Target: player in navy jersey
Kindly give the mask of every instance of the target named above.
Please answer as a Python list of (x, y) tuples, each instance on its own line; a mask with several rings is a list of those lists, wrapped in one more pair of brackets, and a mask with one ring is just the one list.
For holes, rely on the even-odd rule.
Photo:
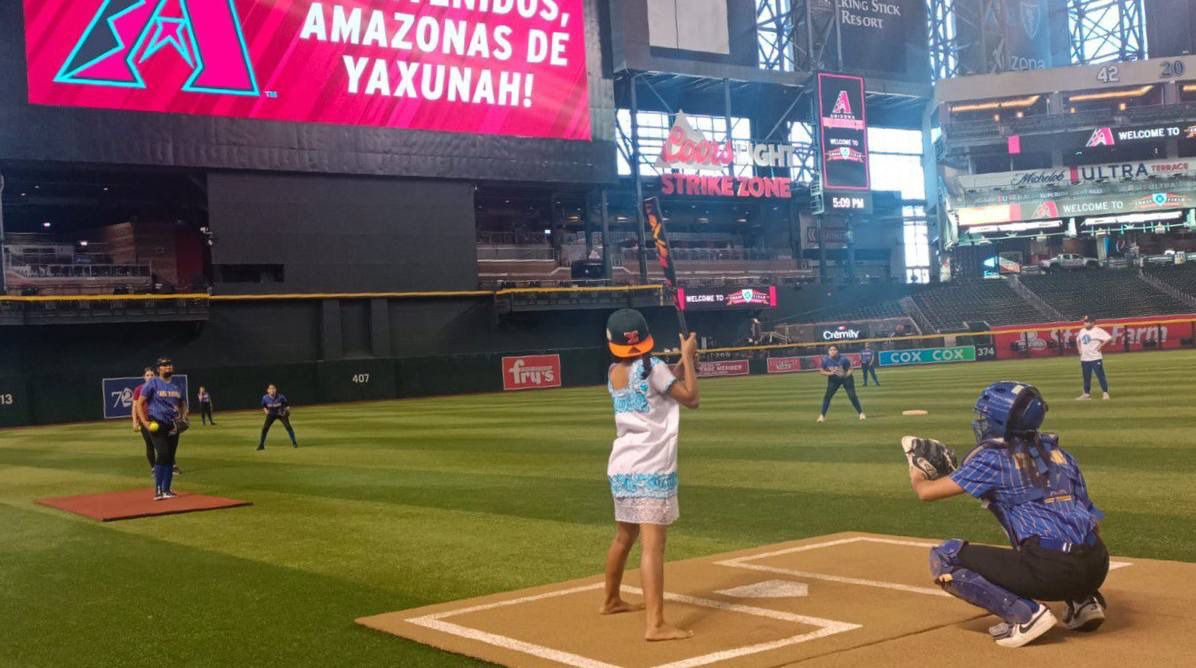
[(172, 360), (163, 356), (157, 362), (158, 376), (151, 379), (143, 385), (135, 407), (141, 417), (141, 422), (149, 428), (155, 452), (154, 474), (155, 482), (155, 501), (176, 497), (172, 487), (175, 459), (180, 435), (187, 412), (187, 398), (180, 385), (173, 380), (174, 369)]
[(1109, 555), (1099, 535), (1098, 521), (1104, 517), (1091, 501), (1081, 470), (1072, 455), (1059, 447), (1059, 436), (1038, 431), (1049, 408), (1037, 389), (1028, 384), (1008, 381), (993, 384), (982, 392), (975, 405), (977, 418), (973, 423), (978, 445), (951, 475), (929, 481), (919, 469), (911, 467), (911, 483), (920, 500), (930, 501), (967, 493), (983, 501), (1006, 532), (1013, 549), (976, 545), (955, 538), (931, 549), (930, 567), (936, 583), (949, 593), (999, 616), (1004, 622), (989, 629), (996, 643), (1006, 647), (1020, 647), (1042, 635), (1058, 622), (1049, 609), (1037, 600), (1067, 601), (1063, 624), (1071, 630), (1094, 631), (1105, 619), (1105, 602), (1098, 590), (1108, 573)]
[(279, 393), (275, 385), (269, 384), (261, 402), (266, 419), (262, 427), (258, 450), (264, 450), (267, 436), (272, 425), (276, 420), (281, 421), (287, 432), (294, 448), (298, 447), (294, 431), (289, 421), (289, 403), (285, 395)]
[(879, 381), (876, 372), (876, 368), (878, 360), (876, 353), (869, 344), (865, 344), (864, 349), (859, 353), (860, 357), (860, 366), (862, 371), (864, 387), (867, 387), (870, 373), (875, 385), (879, 386)]
[(855, 391), (851, 362), (847, 357), (840, 355), (838, 348), (832, 345), (828, 349), (827, 355), (822, 358), (819, 374), (827, 377), (827, 385), (817, 423), (824, 422), (832, 398), (841, 387), (845, 390), (860, 420), (866, 419)]

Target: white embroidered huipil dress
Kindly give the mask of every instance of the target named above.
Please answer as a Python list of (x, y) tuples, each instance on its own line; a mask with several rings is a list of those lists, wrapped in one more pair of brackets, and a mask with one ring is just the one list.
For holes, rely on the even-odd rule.
[(667, 393), (676, 379), (667, 364), (656, 358), (651, 358), (651, 371), (647, 380), (643, 376), (643, 360), (637, 360), (630, 368), (627, 387), (617, 390), (608, 382), (608, 388), (613, 400), (617, 433), (608, 464), (608, 476), (614, 501), (616, 522), (669, 525), (678, 518), (677, 444), (679, 425), (679, 403)]

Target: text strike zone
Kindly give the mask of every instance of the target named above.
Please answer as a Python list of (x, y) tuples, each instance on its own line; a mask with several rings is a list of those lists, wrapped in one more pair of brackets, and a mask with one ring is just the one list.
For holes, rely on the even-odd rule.
[(689, 195), (766, 198), (791, 198), (791, 179), (779, 177), (753, 177), (707, 176), (676, 174), (661, 174), (661, 195)]
[[(301, 39), (387, 49), (408, 53), (430, 54), (477, 59), (476, 67), (351, 55), (343, 55), (348, 93), (500, 106), (533, 106), (535, 75), (527, 72), (489, 69), (488, 63), (519, 62), (564, 67), (570, 64), (566, 54), (571, 34), (537, 28), (516, 29), (510, 25), (491, 25), (471, 20), (382, 10), (312, 2), (300, 34)], [(465, 10), (513, 19), (555, 23), (564, 30), (571, 18), (552, 0), (400, 0), (394, 4)]]

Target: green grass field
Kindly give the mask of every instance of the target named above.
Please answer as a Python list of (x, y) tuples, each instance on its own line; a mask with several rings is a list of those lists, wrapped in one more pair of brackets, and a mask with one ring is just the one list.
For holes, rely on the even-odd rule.
[[(279, 425), (266, 452), (254, 452), (261, 415), (248, 412), (218, 415), (219, 427), (195, 427), (184, 436), (178, 459), (185, 470), (175, 488), (252, 500), (248, 508), (103, 524), (32, 504), (34, 498), (151, 486), (140, 440), (125, 421), (0, 431), (0, 666), (241, 666), (464, 665), (467, 660), (357, 627), (354, 617), (598, 574), (612, 530), (612, 510), (604, 471), (614, 428), (608, 397), (598, 388), (297, 408), (292, 416), (302, 447), (292, 451)], [(1078, 402), (1079, 366), (1075, 359), (993, 363), (881, 371), (882, 387), (859, 388), (869, 420), (859, 424), (841, 393), (824, 425), (814, 423), (825, 382), (813, 374), (704, 381), (701, 410), (683, 413), (680, 461), (682, 518), (671, 531), (667, 557), (674, 560), (846, 530), (1000, 542), (1003, 536), (989, 514), (968, 498), (920, 505), (910, 491), (898, 440), (906, 432), (937, 436), (966, 452), (971, 442), (971, 403), (983, 384), (1010, 377), (1038, 384), (1052, 405), (1046, 423), (1083, 464), (1094, 499), (1107, 513), (1104, 536), (1115, 554), (1196, 561), (1196, 351), (1113, 355), (1107, 363), (1115, 401)], [(901, 417), (907, 408), (926, 408), (928, 417)]]

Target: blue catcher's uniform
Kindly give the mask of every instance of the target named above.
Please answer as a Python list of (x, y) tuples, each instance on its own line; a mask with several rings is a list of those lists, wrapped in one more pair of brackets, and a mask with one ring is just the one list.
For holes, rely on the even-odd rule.
[(1042, 407), (1029, 428), (1012, 429), (1007, 438), (994, 435), (1007, 432), (1009, 423), (991, 424), (982, 418), (976, 425), (980, 442), (950, 478), (966, 492), (982, 501), (1005, 530), (1013, 549), (973, 545), (955, 538), (931, 549), (930, 568), (937, 582), (949, 593), (997, 615), (1010, 624), (1025, 624), (1039, 607), (1035, 600), (1080, 601), (1096, 594), (1108, 572), (1108, 553), (1098, 534), (1097, 525), (1103, 514), (1089, 498), (1087, 486), (1075, 458), (1058, 446), (1058, 435), (1036, 432), (1047, 407), (1033, 388), (1009, 383), (1014, 395), (1028, 387)]

